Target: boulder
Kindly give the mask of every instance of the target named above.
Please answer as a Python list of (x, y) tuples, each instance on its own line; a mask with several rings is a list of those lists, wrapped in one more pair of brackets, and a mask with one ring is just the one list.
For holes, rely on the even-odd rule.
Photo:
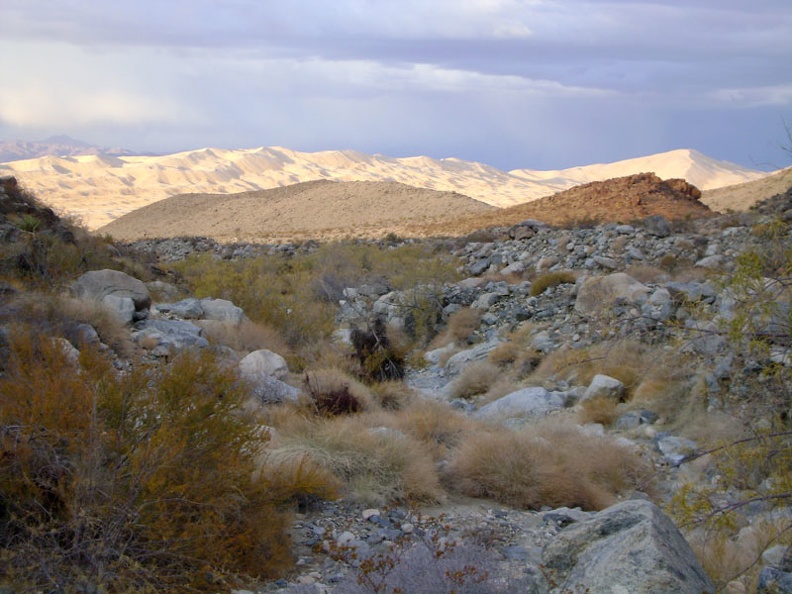
[(625, 273), (615, 273), (604, 276), (589, 277), (580, 286), (575, 304), (575, 310), (584, 314), (594, 313), (612, 304), (618, 300), (624, 300), (628, 302), (643, 302), (650, 292), (649, 288)]
[(241, 324), (245, 317), (243, 310), (227, 300), (210, 298), (206, 298), (199, 301), (204, 313), (204, 319), (228, 322), (237, 325)]
[(615, 378), (601, 374), (596, 374), (582, 396), (582, 400), (587, 400), (591, 398), (600, 397), (610, 398), (618, 401), (624, 393), (625, 387), (621, 381)]
[(136, 311), (147, 309), (151, 303), (151, 298), (147, 287), (143, 282), (120, 271), (106, 269), (86, 272), (71, 285), (70, 289), (72, 294), (77, 298), (102, 302), (107, 296), (111, 296), (132, 299)]
[(545, 576), (553, 584), (550, 593), (587, 592), (591, 594), (693, 594), (712, 593), (715, 589), (690, 547), (671, 520), (656, 505), (644, 500), (630, 500), (615, 505), (586, 520), (574, 523), (559, 533), (544, 549), (542, 557)]
[(165, 350), (169, 351), (192, 347), (203, 348), (208, 347), (209, 343), (202, 335), (202, 329), (189, 322), (176, 320), (147, 320), (136, 325), (137, 332), (133, 335), (138, 344), (146, 340), (156, 344), (150, 345), (151, 351), (160, 347), (159, 351)]
[(263, 375), (272, 377), (279, 380), (285, 379), (289, 374), (288, 366), (284, 358), (276, 353), (266, 349), (261, 349), (252, 352), (243, 358), (239, 363), (239, 369), (243, 377), (253, 380)]
[(162, 313), (171, 314), (183, 319), (200, 319), (204, 317), (204, 309), (199, 299), (195, 298), (187, 298), (174, 303), (162, 303), (155, 306), (156, 310)]
[(643, 220), (644, 227), (649, 234), (661, 238), (668, 237), (671, 233), (671, 226), (667, 219), (661, 215), (652, 215)]
[(493, 350), (502, 342), (498, 340), (494, 340), (479, 344), (469, 349), (457, 353), (449, 358), (445, 366), (446, 372), (450, 375), (455, 375), (461, 372), (469, 363), (485, 359), (489, 354)]
[(245, 376), (252, 388), (251, 395), (254, 399), (263, 404), (279, 404), (287, 401), (294, 402), (298, 400), (300, 394), (300, 390), (274, 377), (262, 373), (255, 376)]
[(677, 466), (687, 457), (697, 452), (698, 445), (692, 440), (663, 432), (656, 435), (656, 444), (657, 448), (663, 455), (666, 460), (672, 465)]
[(129, 297), (123, 297), (112, 294), (108, 294), (100, 301), (110, 313), (122, 324), (128, 324), (134, 321), (136, 311), (134, 301)]
[(529, 387), (511, 393), (484, 406), (475, 413), (476, 418), (489, 420), (528, 419), (543, 416), (552, 411), (558, 410), (564, 407), (566, 403), (565, 394), (556, 392), (552, 393), (541, 387)]
[(758, 594), (792, 594), (792, 573), (783, 571), (776, 568), (768, 567), (764, 567), (760, 574), (756, 592)]

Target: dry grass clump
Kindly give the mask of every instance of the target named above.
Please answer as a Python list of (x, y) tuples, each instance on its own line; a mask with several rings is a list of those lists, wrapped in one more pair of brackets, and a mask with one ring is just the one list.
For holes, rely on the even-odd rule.
[(391, 422), (395, 428), (409, 435), (423, 444), (435, 460), (442, 460), (446, 458), (451, 450), (459, 445), (465, 436), (478, 429), (476, 423), (468, 417), (451, 408), (448, 404), (439, 401), (420, 399), (415, 401), (406, 408), (393, 416)]
[(205, 334), (210, 342), (224, 345), (240, 352), (250, 352), (262, 349), (267, 349), (277, 353), (288, 360), (292, 355), (292, 350), (277, 330), (268, 325), (244, 320), (241, 324), (237, 325), (229, 323), (220, 322), (212, 324), (201, 324)]
[(257, 474), (258, 479), (279, 501), (293, 503), (301, 513), (323, 500), (334, 500), (338, 498), (342, 486), (338, 478), (329, 470), (316, 463), (308, 455), (298, 456), (277, 456), (274, 452), (269, 452)]
[(452, 393), (455, 398), (470, 398), (485, 393), (500, 379), (502, 372), (499, 368), (488, 361), (477, 361), (471, 363), (465, 367), (458, 377), (454, 381), (452, 385)]
[(272, 454), (280, 459), (309, 457), (312, 462), (329, 471), (341, 481), (343, 494), (366, 504), (381, 505), (396, 502), (437, 503), (444, 497), (431, 455), (421, 443), (404, 433), (375, 424), (377, 417), (366, 415), (318, 419), (291, 433), (279, 429), (279, 446)]
[(461, 344), (466, 344), (470, 342), (470, 337), (479, 327), (481, 321), (482, 311), (467, 307), (465, 307), (454, 313), (449, 316), (446, 329), (433, 339), (428, 349), (440, 348), (452, 343)]
[(624, 272), (641, 283), (652, 283), (665, 282), (670, 279), (669, 273), (660, 268), (646, 265), (633, 265), (626, 268)]
[(597, 396), (586, 400), (582, 402), (578, 417), (581, 423), (598, 423), (607, 426), (613, 425), (618, 415), (617, 409), (618, 405), (615, 399), (604, 396)]
[(550, 272), (540, 275), (531, 282), (530, 293), (531, 296), (537, 296), (541, 294), (549, 288), (562, 284), (575, 283), (577, 279), (576, 274), (572, 271), (558, 271)]
[(671, 372), (670, 362), (664, 362), (669, 357), (658, 349), (631, 340), (603, 343), (585, 349), (560, 349), (551, 353), (541, 361), (535, 373), (536, 378), (558, 377), (587, 387), (595, 375), (604, 374), (619, 380), (625, 385), (626, 393), (625, 399), (630, 400), (638, 386), (649, 379), (660, 380), (667, 377)]
[(491, 498), (502, 503), (528, 509), (538, 509), (545, 505), (553, 507), (567, 506), (595, 510), (602, 509), (613, 503), (619, 495), (641, 487), (641, 482), (648, 470), (637, 454), (606, 439), (585, 434), (575, 427), (559, 425), (544, 425), (516, 432), (501, 430), (476, 433), (466, 438), (455, 453), (447, 469), (446, 480), (449, 488), (470, 496)]
[(372, 394), (379, 407), (385, 410), (394, 411), (401, 410), (407, 407), (416, 399), (416, 395), (415, 391), (400, 381), (387, 381), (374, 384), (369, 388)]

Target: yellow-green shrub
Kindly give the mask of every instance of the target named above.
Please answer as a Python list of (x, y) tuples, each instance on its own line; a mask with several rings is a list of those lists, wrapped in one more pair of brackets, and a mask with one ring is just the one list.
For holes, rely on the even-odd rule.
[(13, 333), (0, 389), (0, 559), (4, 568), (0, 583), (16, 589), (59, 589), (67, 592), (89, 587), (101, 591), (213, 591), (238, 575), (275, 575), (290, 565), (285, 517), (277, 505), (290, 498), (286, 492), (269, 490), (266, 481), (255, 480), (260, 454), (268, 438), (243, 411), (247, 393), (230, 369), (218, 365), (209, 353), (180, 355), (164, 369), (135, 371), (120, 377), (107, 360), (84, 348), (79, 365), (69, 362), (60, 344), (18, 329)]

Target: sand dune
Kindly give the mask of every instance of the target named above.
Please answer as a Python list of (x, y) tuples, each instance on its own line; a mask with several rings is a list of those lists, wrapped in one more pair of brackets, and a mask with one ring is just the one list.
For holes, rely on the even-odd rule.
[(412, 186), (443, 191), (455, 191), (493, 206), (504, 207), (528, 202), (580, 184), (637, 173), (654, 171), (663, 178), (681, 177), (705, 190), (760, 178), (767, 174), (711, 159), (695, 151), (681, 150), (624, 161), (553, 171), (516, 170), (508, 172), (483, 164), (453, 158), (437, 159), (426, 157), (393, 158), (381, 155), (369, 155), (352, 150), (303, 153), (280, 147), (262, 147), (236, 150), (208, 148), (162, 156), (117, 156), (85, 155), (60, 157), (50, 156), (0, 164), (0, 175), (15, 175), (43, 201), (62, 213), (78, 217), (93, 230), (122, 215), (167, 197), (183, 193), (233, 193), (279, 187), (312, 180), (400, 182)]
[(510, 174), (530, 179), (545, 180), (556, 180), (560, 185), (568, 181), (576, 185), (626, 176), (641, 172), (652, 172), (664, 179), (681, 178), (694, 185), (703, 191), (756, 180), (766, 176), (766, 173), (748, 169), (728, 162), (714, 160), (699, 152), (691, 149), (680, 149), (645, 157), (635, 158), (607, 164), (597, 164), (552, 171), (514, 170)]

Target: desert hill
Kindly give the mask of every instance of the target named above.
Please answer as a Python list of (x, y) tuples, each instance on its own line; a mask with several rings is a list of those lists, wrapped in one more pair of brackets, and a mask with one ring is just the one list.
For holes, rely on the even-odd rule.
[(284, 186), (314, 180), (397, 182), (421, 188), (460, 193), (494, 206), (505, 207), (528, 202), (581, 184), (654, 170), (662, 178), (682, 178), (704, 190), (766, 177), (767, 173), (748, 170), (737, 165), (713, 160), (695, 151), (680, 150), (623, 161), (554, 171), (535, 171), (523, 169), (506, 172), (487, 165), (453, 158), (435, 159), (424, 157), (395, 158), (352, 151), (326, 151), (306, 153), (275, 146), (251, 149), (226, 150), (210, 148), (162, 156), (109, 156), (105, 155), (49, 156), (0, 164), (0, 175), (14, 175), (43, 201), (59, 212), (77, 216), (91, 229), (95, 229), (129, 212), (170, 196), (185, 193), (229, 194)]
[(443, 192), (413, 187), (394, 182), (376, 182), (372, 181), (340, 182), (317, 180), (284, 187), (233, 194), (182, 194), (159, 201), (129, 213), (103, 227), (99, 230), (121, 240), (134, 240), (149, 237), (166, 237), (196, 235), (211, 237), (220, 241), (237, 241), (245, 239), (287, 240), (303, 237), (338, 237), (346, 235), (365, 236), (368, 229), (377, 238), (388, 231), (399, 231), (405, 223), (418, 223), (460, 213), (472, 214), (498, 210), (484, 203), (454, 192)]
[(792, 185), (792, 168), (783, 169), (765, 177), (739, 184), (713, 189), (703, 192), (703, 201), (712, 209), (719, 212), (725, 212), (729, 210), (740, 211), (746, 210), (757, 203), (777, 195), (785, 193)]
[(710, 209), (700, 202), (701, 191), (681, 179), (663, 180), (650, 172), (580, 186), (525, 204), (499, 209), (459, 194), (421, 189), (390, 182), (331, 182), (323, 180), (268, 190), (229, 195), (185, 194), (162, 200), (123, 216), (98, 230), (121, 240), (199, 235), (222, 241), (283, 241), (303, 238), (380, 237), (389, 232), (416, 237), (461, 235), (486, 227), (513, 225), (526, 219), (536, 219), (555, 225), (564, 225), (586, 221), (611, 222), (636, 220), (659, 214), (671, 220), (710, 215)]
[(459, 235), (494, 226), (511, 226), (528, 219), (535, 219), (553, 225), (563, 226), (609, 222), (625, 222), (644, 219), (653, 215), (661, 215), (670, 220), (678, 220), (708, 216), (714, 213), (700, 201), (701, 193), (697, 188), (680, 179), (663, 180), (651, 173), (642, 173), (599, 182), (591, 182), (532, 202), (484, 213), (465, 216), (446, 222), (445, 226)]

